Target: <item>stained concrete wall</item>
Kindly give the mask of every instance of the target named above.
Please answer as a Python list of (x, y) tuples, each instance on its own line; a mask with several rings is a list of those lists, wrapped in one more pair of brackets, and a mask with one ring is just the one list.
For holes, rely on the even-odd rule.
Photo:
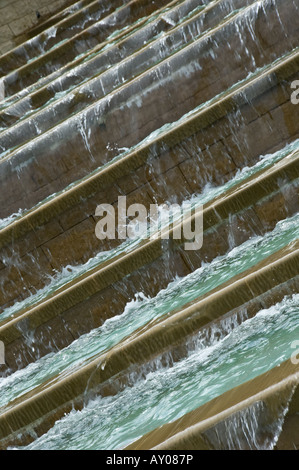
[[(214, 82), (214, 76), (218, 76), (219, 72), (212, 73), (205, 61), (200, 63), (202, 70), (190, 73), (188, 80), (181, 77), (174, 80), (176, 73), (181, 70), (182, 60), (188, 65), (189, 61), (181, 53), (172, 57), (169, 62), (160, 64), (154, 72), (166, 74), (164, 86), (152, 87), (152, 74), (146, 74), (131, 81), (98, 105), (90, 107), (84, 112), (84, 119), (88, 123), (89, 141), (87, 147), (78, 128), (78, 115), (65, 121), (59, 127), (54, 127), (48, 134), (44, 134), (30, 146), (19, 148), (1, 163), (0, 183), (3, 189), (0, 195), (0, 218), (6, 217), (22, 208), (29, 208), (55, 192), (62, 190), (69, 184), (83, 177), (100, 166), (105, 164), (118, 154), (118, 150), (110, 150), (109, 143), (117, 142), (118, 148), (134, 146), (152, 132), (167, 123), (173, 122), (202, 103), (225, 90), (233, 84), (231, 78), (223, 84), (222, 77)], [(279, 45), (279, 54), (277, 44), (268, 48), (267, 61), (272, 62), (273, 58), (286, 52), (290, 44), (297, 44), (299, 25), (294, 21), (289, 28), (290, 12), (280, 0), (280, 17), (286, 17), (284, 24), (289, 33), (287, 42), (277, 39), (278, 33), (274, 36)], [(282, 142), (284, 130), (289, 135), (289, 129), (294, 126), (295, 117), (292, 116), (295, 107), (291, 105), (292, 110), (290, 122), (287, 115), (284, 123), (274, 130), (267, 110), (263, 119), (270, 121), (262, 127), (255, 120), (250, 129), (253, 133), (253, 148), (257, 151), (256, 134), (263, 127), (265, 134), (275, 132), (278, 142)], [(35, 61), (34, 67), (31, 62), (27, 69), (25, 80), (20, 80), (20, 71), (18, 71), (17, 88), (10, 91), (6, 81), (5, 88), (6, 96), (30, 85), (36, 72), (36, 79), (41, 75), (40, 61)], [(217, 60), (218, 67), (224, 69), (226, 64), (233, 64), (243, 75), (234, 75), (234, 80), (244, 79), (247, 74), (244, 60), (241, 68), (233, 58), (229, 61), (229, 51), (222, 47), (222, 61), (225, 56), (225, 64)], [(194, 65), (198, 62), (199, 42), (195, 43), (188, 50), (188, 56)], [(259, 61), (258, 55), (255, 60), (257, 68), (265, 65), (266, 48), (264, 50), (263, 61)], [(173, 94), (178, 95), (173, 83), (180, 92), (180, 99), (173, 107)], [(264, 21), (258, 20), (256, 31), (265, 31)], [(172, 64), (173, 75), (169, 76), (168, 64)], [(232, 147), (236, 147), (233, 136), (229, 138)], [(128, 118), (128, 114), (134, 117), (134, 126)], [(101, 113), (101, 123), (94, 117)], [(287, 89), (285, 100), (289, 100), (290, 94)], [(227, 41), (227, 35), (217, 40)], [(57, 61), (56, 66), (62, 66), (64, 62)], [(232, 52), (238, 46), (231, 44)], [(23, 184), (18, 184), (20, 174)], [(138, 102), (142, 97), (142, 108)], [(234, 27), (233, 38), (237, 34)], [(63, 60), (73, 60), (69, 56)], [(232, 75), (232, 65), (228, 75)], [(247, 143), (250, 149), (251, 138)], [(293, 76), (290, 82), (298, 78)], [(31, 139), (27, 134), (25, 140)], [(299, 69), (295, 66), (294, 73)], [(145, 90), (142, 95), (139, 90)], [(283, 42), (285, 49), (281, 49)], [(44, 55), (41, 60), (46, 60)]]
[[(1, 55), (7, 52), (15, 46), (19, 41), (19, 37), (22, 36), (30, 30), (38, 25), (60, 10), (68, 6), (73, 2), (69, 0), (0, 0), (0, 53)], [(40, 16), (38, 19), (36, 12), (39, 12)]]

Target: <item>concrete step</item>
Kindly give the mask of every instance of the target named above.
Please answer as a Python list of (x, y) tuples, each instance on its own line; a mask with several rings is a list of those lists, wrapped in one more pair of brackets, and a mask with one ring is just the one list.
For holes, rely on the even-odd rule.
[[(274, 152), (299, 137), (295, 117), (298, 110), (289, 100), (289, 92), (283, 84), (296, 76), (299, 65), (298, 52), (253, 77), (222, 96), (180, 121), (130, 152), (121, 158), (29, 212), (0, 231), (1, 261), (0, 279), (4, 288), (1, 293), (1, 305), (5, 308), (14, 300), (19, 300), (31, 294), (31, 288), (41, 289), (48, 281), (48, 277), (69, 264), (83, 264), (100, 251), (105, 251), (116, 247), (121, 241), (99, 241), (95, 236), (96, 221), (95, 210), (98, 204), (110, 203), (117, 207), (118, 196), (127, 195), (127, 204), (142, 201), (148, 209), (152, 203), (162, 204), (166, 201), (180, 203), (194, 192), (201, 193), (208, 182), (218, 186), (224, 184), (245, 166), (256, 164), (261, 155)], [(259, 136), (258, 131), (262, 128), (269, 129)], [(176, 181), (180, 181), (179, 192)]]
[[(7, 216), (21, 208), (29, 208), (54, 192), (58, 191), (102, 165), (106, 164), (120, 153), (119, 148), (129, 148), (137, 144), (151, 133), (167, 123), (175, 121), (183, 115), (224, 90), (235, 82), (228, 78), (232, 75), (229, 59), (227, 54), (222, 56), (230, 67), (227, 75), (223, 75), (211, 85), (211, 78), (216, 70), (198, 64), (198, 48), (202, 45), (209, 48), (209, 41), (200, 39), (188, 47), (152, 69), (91, 106), (45, 133), (1, 160), (0, 167), (1, 182), (5, 190), (1, 199), (1, 217)], [(173, 105), (172, 94), (174, 78), (177, 73), (185, 84), (184, 88), (180, 87), (180, 101)], [(125, 117), (129, 111), (134, 117), (134, 126)], [(244, 67), (241, 67), (239, 79), (245, 78)], [(187, 62), (190, 70), (187, 79), (184, 66)], [(234, 32), (235, 24), (234, 20), (228, 20)], [(209, 80), (204, 93), (205, 76)], [(282, 40), (275, 48), (284, 47)], [(160, 78), (165, 75), (162, 88)], [(223, 24), (218, 34), (224, 33)], [(287, 9), (286, 14), (288, 19), (291, 11)], [(22, 179), (21, 186), (14, 183)], [(234, 61), (234, 48), (232, 48), (232, 60)], [(220, 65), (220, 58), (214, 63)], [(162, 105), (163, 113), (158, 111)], [(113, 142), (119, 142), (114, 148)], [(256, 16), (255, 7), (252, 14)], [(233, 38), (239, 40), (234, 33)], [(207, 62), (212, 63), (207, 56)], [(172, 76), (168, 73), (172, 69)], [(179, 84), (179, 77), (175, 82)], [(280, 16), (283, 19), (283, 11)], [(222, 67), (224, 72), (225, 63)]]
[[(14, 380), (33, 365), (46, 367), (46, 358), (73, 347), (108, 320), (120, 316), (140, 292), (152, 302), (179, 277), (184, 281), (201, 272), (197, 289), (182, 297), (169, 290), (170, 301), (161, 314), (145, 320), (128, 335), (119, 336), (110, 347), (95, 350), (51, 373), (38, 375), (34, 387), (30, 382), (0, 408), (0, 449), (26, 444), (47, 432), (67, 412), (81, 409), (94, 396), (112, 396), (163, 364), (172, 365), (187, 357), (201, 335), (208, 339), (215, 327), (225, 335), (229, 324), (231, 329), (299, 291), (299, 239), (292, 224), (299, 212), (299, 108), (291, 101), (292, 83), (299, 78), (298, 9), (295, 2), (287, 3), (282, 0), (220, 0), (198, 3), (193, 0), (93, 2), (74, 2), (74, 13), (65, 18), (66, 10), (44, 24), (47, 29), (0, 59), (6, 96), (0, 108), (0, 147), (3, 153), (0, 163), (0, 270), (0, 340), (5, 346), (5, 365), (0, 366), (0, 377)], [(257, 442), (265, 442), (264, 427), (278, 416), (285, 416), (276, 448), (290, 447), (298, 421), (298, 365), (290, 360), (236, 387), (176, 420), (148, 433), (127, 449), (219, 449), (253, 445), (242, 434), (244, 419), (249, 428), (255, 419)], [(138, 201), (148, 208), (168, 202), (180, 204), (191, 199), (199, 211), (203, 202), (203, 244), (199, 250), (185, 250), (186, 235), (177, 240), (174, 233), (188, 222), (194, 231), (199, 213), (188, 214), (152, 237), (133, 241), (97, 239), (95, 232), (98, 220), (96, 206), (110, 202), (117, 216), (119, 196), (127, 196), (127, 206)], [(229, 266), (205, 288), (205, 266), (225, 265)], [(230, 440), (219, 438), (232, 423), (236, 431)]]
[(45, 76), (50, 74), (69, 62), (73, 60), (88, 49), (92, 49), (100, 42), (104, 41), (108, 35), (113, 33), (116, 29), (116, 25), (124, 27), (139, 19), (141, 14), (149, 15), (158, 8), (166, 5), (169, 0), (157, 0), (154, 4), (148, 0), (131, 0), (126, 6), (126, 4), (102, 20), (98, 21), (81, 32), (73, 36), (68, 40), (64, 40), (44, 53), (23, 66), (5, 76), (3, 82), (6, 98), (20, 91)]
[[(1, 449), (12, 444), (25, 444), (32, 440), (32, 429), (35, 437), (43, 434), (59, 419), (72, 409), (81, 409), (88, 398), (97, 394), (107, 395), (114, 394), (122, 387), (129, 384), (131, 374), (145, 367), (149, 370), (151, 361), (166, 354), (178, 360), (186, 354), (186, 348), (181, 345), (186, 343), (187, 338), (193, 335), (215, 318), (215, 311), (220, 315), (228, 314), (231, 310), (236, 314), (236, 308), (243, 306), (246, 301), (262, 302), (264, 296), (269, 299), (269, 290), (273, 289), (282, 294), (289, 292), (288, 281), (297, 276), (298, 270), (299, 245), (297, 241), (263, 262), (244, 275), (223, 286), (220, 290), (211, 293), (199, 303), (185, 311), (179, 312), (139, 332), (119, 344), (106, 353), (89, 361), (83, 366), (51, 381), (21, 397), (0, 411), (0, 435)], [(294, 372), (298, 371), (298, 367), (292, 368)], [(30, 426), (30, 433), (25, 431)], [(288, 367), (288, 375), (292, 374)], [(206, 313), (210, 311), (212, 316)], [(245, 295), (240, 296), (240, 292)]]
[[(1, 126), (5, 127), (18, 122), (19, 113), (27, 121), (33, 119), (38, 127), (38, 115), (48, 112), (50, 107), (51, 112), (55, 111), (52, 124), (57, 125), (64, 119), (97, 100), (149, 68), (169, 56), (195, 38), (218, 21), (219, 13), (229, 13), (229, 8), (223, 9), (223, 3), (212, 4), (205, 8), (197, 6), (194, 13), (194, 1), (181, 4), (176, 1), (171, 9), (164, 8), (152, 16), (152, 21), (147, 17), (144, 25), (138, 23), (138, 29), (134, 28), (130, 35), (126, 28), (123, 34), (125, 38), (115, 44), (115, 37), (109, 48), (96, 46), (97, 54), (94, 49), (89, 60), (80, 61), (80, 65), (72, 64), (70, 72), (68, 64), (66, 73), (46, 86), (36, 90), (22, 99), (4, 109), (0, 117)], [(4, 142), (5, 138), (5, 132), (1, 132), (1, 149), (5, 152)], [(12, 145), (15, 146), (23, 142), (15, 140)], [(50, 122), (44, 130), (52, 127)], [(11, 126), (8, 133), (13, 134), (13, 130)], [(66, 108), (63, 116), (63, 103)], [(107, 71), (107, 61), (109, 66)]]
[(108, 318), (121, 314), (125, 306), (142, 289), (145, 296), (153, 296), (178, 275), (185, 276), (201, 266), (203, 261), (208, 262), (232, 248), (231, 234), (234, 233), (234, 246), (238, 246), (246, 241), (250, 236), (263, 235), (280, 220), (292, 215), (298, 210), (298, 184), (299, 170), (298, 153), (294, 156), (286, 157), (280, 162), (256, 175), (249, 181), (234, 187), (206, 205), (203, 214), (203, 246), (200, 251), (185, 252), (182, 248), (184, 240), (174, 240), (170, 234), (170, 240), (164, 240), (161, 235), (155, 239), (145, 240), (131, 252), (125, 252), (105, 261), (56, 292), (35, 306), (20, 311), (12, 318), (8, 318), (0, 324), (0, 339), (6, 346), (7, 365), (2, 368), (2, 374), (11, 373), (53, 350), (65, 347), (77, 337), (99, 326)]

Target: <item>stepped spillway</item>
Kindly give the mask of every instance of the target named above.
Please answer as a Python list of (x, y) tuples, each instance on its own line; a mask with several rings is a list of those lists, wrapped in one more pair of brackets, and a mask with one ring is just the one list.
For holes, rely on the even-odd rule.
[[(150, 0), (84, 1), (68, 3), (36, 26), (0, 58), (0, 338), (5, 353), (0, 368), (0, 448), (41, 449), (298, 449), (298, 404), (299, 284), (299, 105), (295, 88), (299, 81), (299, 8), (294, 0)], [(97, 207), (106, 203), (120, 221), (119, 201), (126, 197), (126, 205), (141, 204), (148, 215), (154, 206), (161, 216), (151, 227), (134, 225), (134, 236), (97, 238), (100, 216)], [(199, 226), (201, 242), (196, 249), (185, 249), (190, 239), (184, 230), (188, 223), (194, 236)], [(170, 221), (165, 204), (176, 205)]]

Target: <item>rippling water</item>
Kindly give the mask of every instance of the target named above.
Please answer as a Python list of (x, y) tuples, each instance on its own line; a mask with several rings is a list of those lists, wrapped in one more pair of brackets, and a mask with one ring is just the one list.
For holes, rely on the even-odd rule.
[(226, 255), (217, 257), (210, 263), (204, 265), (184, 278), (179, 278), (169, 284), (167, 288), (162, 290), (153, 298), (147, 298), (141, 293), (136, 296), (136, 300), (128, 303), (122, 315), (117, 316), (108, 320), (100, 327), (74, 341), (70, 346), (56, 353), (52, 353), (31, 364), (25, 368), (4, 379), (0, 379), (0, 406), (3, 406), (13, 399), (52, 378), (56, 379), (57, 374), (64, 376), (70, 373), (83, 362), (108, 349), (146, 324), (180, 307), (206, 293), (244, 271), (299, 237), (299, 213), (291, 218), (279, 222), (274, 230), (263, 237), (255, 237), (233, 249)]
[(120, 449), (149, 431), (163, 424), (174, 420), (228, 390), (265, 372), (290, 357), (293, 352), (292, 343), (298, 338), (299, 330), (299, 294), (287, 297), (280, 303), (268, 309), (260, 311), (254, 318), (245, 321), (230, 332), (213, 338), (208, 345), (199, 339), (197, 346), (190, 351), (188, 357), (167, 368), (162, 367), (148, 373), (145, 379), (136, 380), (133, 386), (126, 388), (113, 397), (99, 398), (92, 401), (81, 411), (73, 411), (62, 419), (46, 434), (27, 447), (29, 449)]

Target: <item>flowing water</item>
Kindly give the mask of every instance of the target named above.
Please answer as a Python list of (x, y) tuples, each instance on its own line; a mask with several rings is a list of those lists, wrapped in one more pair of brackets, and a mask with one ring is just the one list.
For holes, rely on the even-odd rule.
[(222, 450), (273, 450), (279, 438), (285, 418), (289, 408), (289, 404), (294, 392), (294, 386), (291, 385), (282, 393), (280, 399), (269, 409), (262, 400), (258, 400), (252, 405), (240, 411), (235, 413), (227, 419), (219, 423), (204, 433), (213, 447)]
[(290, 357), (292, 353), (292, 343), (298, 338), (299, 330), (299, 294), (287, 297), (280, 303), (268, 309), (260, 311), (254, 318), (245, 321), (231, 331), (225, 329), (208, 343), (199, 336), (197, 345), (192, 348), (187, 358), (175, 363), (170, 367), (160, 367), (157, 363), (153, 371), (148, 372), (145, 378), (138, 378), (134, 376), (132, 385), (127, 387), (115, 396), (94, 399), (80, 411), (73, 411), (62, 419), (46, 434), (27, 447), (29, 449), (121, 449), (147, 432), (167, 422), (172, 421), (232, 388), (265, 372)]
[[(72, 79), (77, 76), (81, 84), (86, 78), (86, 70), (94, 74), (98, 69), (99, 65), (97, 60), (101, 53), (116, 46), (122, 41), (133, 35), (136, 43), (140, 44), (141, 39), (153, 41), (155, 39), (154, 30), (150, 29), (156, 25), (156, 21), (161, 18), (165, 21), (170, 23), (173, 27), (186, 19), (193, 14), (195, 14), (204, 7), (198, 4), (198, 0), (192, 0), (186, 3), (178, 1), (175, 10), (168, 7), (161, 9), (158, 15), (156, 11), (147, 17), (138, 19), (130, 26), (124, 26), (123, 28), (117, 29), (106, 38), (106, 45), (101, 44), (93, 50), (88, 50), (78, 55), (76, 58), (80, 63), (77, 65), (69, 64), (50, 74), (45, 77), (41, 77), (37, 82), (18, 93), (5, 99), (0, 105), (0, 110), (5, 109), (20, 100), (21, 109), (20, 116), (23, 116), (22, 107), (22, 101), (30, 93), (49, 83), (50, 88), (57, 89), (58, 94), (67, 92), (72, 90), (73, 86), (64, 88), (64, 82), (68, 83), (70, 78)], [(51, 27), (48, 33), (49, 37), (56, 32)], [(14, 113), (18, 114), (19, 105), (14, 108)], [(148, 37), (145, 35), (148, 28), (150, 33)], [(29, 61), (38, 59), (35, 57)], [(108, 67), (111, 66), (108, 60)], [(126, 33), (129, 27), (130, 31)]]
[[(196, 0), (172, 2), (171, 10), (166, 7), (130, 25), (121, 26), (107, 37), (106, 41), (93, 49), (78, 53), (74, 68), (70, 63), (48, 74), (18, 93), (4, 99), (6, 77), (0, 80), (0, 114), (19, 118), (10, 129), (6, 121), (0, 128), (0, 164), (10, 166), (19, 155), (21, 163), (15, 170), (21, 181), (23, 166), (29, 165), (41, 142), (63, 141), (72, 131), (80, 133), (90, 157), (95, 163), (90, 135), (94, 112), (100, 115), (111, 98), (110, 92), (121, 93), (122, 86), (151, 67), (157, 75), (152, 87), (166, 86), (171, 71), (173, 81), (180, 74), (188, 76), (192, 67), (167, 68), (173, 56), (178, 56), (204, 37), (203, 48), (212, 41), (208, 54), (215, 60), (220, 46), (210, 34), (218, 23), (212, 23), (205, 29), (204, 14), (219, 6), (218, 20), (223, 23), (232, 21), (244, 54), (249, 58), (246, 68), (247, 76), (184, 115), (176, 121), (167, 123), (131, 147), (118, 148), (116, 143), (108, 143), (107, 149), (113, 156), (86, 176), (51, 195), (31, 208), (23, 209), (0, 221), (0, 230), (13, 229), (13, 224), (111, 165), (150, 144), (154, 155), (156, 140), (188, 123), (202, 111), (234, 92), (249, 102), (250, 88), (261, 84), (275, 85), (273, 77), (267, 75), (270, 68), (296, 56), (298, 48), (293, 49), (260, 68), (256, 66), (254, 56), (242, 39), (242, 28), (245, 23), (255, 43), (256, 37), (251, 23), (259, 18), (268, 0), (240, 2), (241, 8), (234, 9), (235, 2), (207, 1), (205, 5), (198, 5)], [(34, 440), (26, 449), (122, 449), (146, 433), (178, 418), (230, 390), (268, 371), (291, 357), (299, 334), (299, 294), (293, 294), (250, 318), (245, 308), (234, 314), (217, 320), (186, 339), (187, 353), (179, 359), (169, 352), (150, 361), (128, 374), (128, 383), (119, 387), (116, 395), (89, 399), (81, 411), (72, 411), (61, 419), (45, 434), (38, 438), (32, 430)], [(0, 380), (0, 415), (14, 405), (13, 401), (33, 391), (43, 390), (73, 374), (141, 331), (149, 329), (154, 325), (253, 267), (286, 246), (291, 247), (299, 240), (299, 213), (278, 222), (273, 230), (262, 235), (254, 234), (238, 247), (231, 232), (229, 252), (213, 259), (185, 277), (176, 277), (152, 299), (137, 291), (122, 313), (107, 320), (101, 326), (82, 336), (60, 351), (51, 353)], [(257, 401), (252, 406), (234, 414), (207, 431), (206, 436), (218, 448), (243, 449), (273, 449), (278, 439), (293, 390), (289, 390), (277, 406), (274, 417), (269, 415), (264, 402)], [(117, 256), (133, 252), (143, 239), (157, 232), (161, 226), (144, 227), (144, 234), (127, 240), (115, 249), (100, 252), (84, 264), (65, 266), (48, 279), (44, 288), (28, 293), (28, 297), (0, 312), (0, 322), (15, 318), (25, 310), (37, 305), (82, 276), (101, 268), (102, 263)], [(187, 200), (196, 209), (238, 186), (245, 187), (251, 179), (271, 167), (296, 158), (299, 150), (299, 140), (289, 138), (284, 148), (262, 157), (252, 166), (244, 166), (225, 184), (218, 186), (208, 183), (202, 192), (194, 194)], [(69, 115), (68, 109), (75, 87), (82, 92), (90, 92), (94, 99)], [(32, 105), (31, 94), (49, 86), (51, 98), (38, 109)], [(238, 110), (230, 115), (231, 131), (244, 124), (242, 113)], [(131, 105), (143, 100), (134, 92), (125, 103), (129, 113)], [(201, 149), (189, 142), (191, 154), (200, 155)], [(56, 36), (55, 26), (47, 30), (47, 41)], [(37, 61), (39, 57), (27, 55), (27, 64)], [(50, 50), (59, 49), (66, 39), (52, 45)], [(166, 224), (162, 207), (160, 207), (162, 228)], [(116, 52), (118, 47), (123, 48), (120, 63)], [(173, 219), (177, 220), (182, 216), (179, 208)], [(87, 16), (82, 22), (81, 29), (91, 19)], [(97, 18), (93, 20), (99, 25), (107, 20)], [(8, 78), (12, 80), (17, 72), (11, 72)], [(276, 8), (276, 0), (270, 0), (271, 5)], [(264, 439), (263, 432), (268, 432), (268, 439)]]
[(4, 379), (0, 379), (0, 406), (5, 405), (15, 398), (43, 383), (53, 378), (65, 376), (73, 372), (80, 365), (96, 355), (109, 349), (141, 327), (203, 295), (230, 279), (234, 276), (243, 272), (286, 245), (299, 238), (299, 213), (291, 218), (278, 223), (276, 228), (262, 237), (254, 237), (240, 246), (233, 249), (226, 255), (217, 257), (210, 263), (204, 265), (189, 275), (183, 278), (178, 278), (169, 284), (167, 288), (160, 291), (155, 298), (146, 298), (142, 292), (136, 295), (136, 299), (128, 303), (123, 313), (108, 320), (100, 327), (74, 341), (70, 346), (56, 353), (52, 353), (31, 364), (26, 368)]
[[(286, 299), (278, 305), (261, 312), (252, 319), (246, 321), (246, 312), (241, 320), (234, 319), (228, 324), (223, 321), (210, 332), (206, 332), (190, 345), (189, 357), (166, 368), (156, 363), (153, 371), (147, 373), (146, 378), (134, 378), (131, 385), (114, 397), (100, 398), (90, 402), (82, 411), (73, 412), (58, 422), (51, 430), (27, 448), (31, 449), (113, 449), (122, 448), (147, 432), (182, 415), (239, 384), (262, 373), (291, 356), (291, 343), (299, 337), (299, 295)], [(222, 256), (217, 258), (184, 278), (179, 278), (172, 282), (153, 299), (145, 298), (142, 292), (136, 295), (136, 299), (128, 304), (122, 314), (105, 322), (103, 326), (80, 338), (60, 352), (50, 354), (0, 382), (0, 406), (2, 407), (17, 397), (52, 379), (68, 375), (81, 364), (112, 347), (141, 327), (200, 296), (247, 269), (299, 237), (299, 213), (292, 217), (277, 224), (276, 228), (262, 237), (256, 236)], [(140, 240), (128, 240), (117, 250), (100, 254), (81, 267), (67, 266), (46, 288), (31, 296), (26, 301), (4, 311), (0, 318), (12, 316), (20, 309), (40, 301), (55, 290), (117, 253), (133, 249)], [(203, 194), (195, 195), (191, 199), (195, 207), (208, 201), (254, 174), (287, 156), (291, 157), (298, 149), (298, 140), (274, 154), (263, 156), (254, 167), (244, 168), (230, 181), (221, 187), (207, 187)]]
[[(52, 277), (45, 287), (32, 294), (24, 300), (17, 302), (12, 306), (5, 309), (0, 315), (0, 320), (16, 316), (22, 310), (30, 307), (43, 300), (63, 286), (65, 286), (70, 282), (94, 268), (98, 267), (101, 263), (122, 253), (126, 253), (130, 252), (140, 244), (140, 237), (135, 239), (129, 239), (118, 247), (109, 251), (99, 253), (85, 264), (76, 266), (66, 266), (56, 276)], [(237, 173), (233, 179), (221, 186), (212, 186), (208, 184), (202, 193), (197, 195), (195, 193), (187, 202), (192, 202), (192, 208), (195, 209), (222, 194), (226, 191), (241, 183), (251, 176), (258, 172), (269, 167), (287, 156), (290, 158), (299, 150), (299, 141), (298, 139), (281, 150), (269, 155), (261, 156), (259, 161), (253, 167), (245, 167)], [(2, 228), (8, 225), (15, 220), (14, 215), (10, 218), (2, 221)], [(155, 231), (155, 224), (151, 229)], [(20, 214), (15, 217), (19, 218)]]

